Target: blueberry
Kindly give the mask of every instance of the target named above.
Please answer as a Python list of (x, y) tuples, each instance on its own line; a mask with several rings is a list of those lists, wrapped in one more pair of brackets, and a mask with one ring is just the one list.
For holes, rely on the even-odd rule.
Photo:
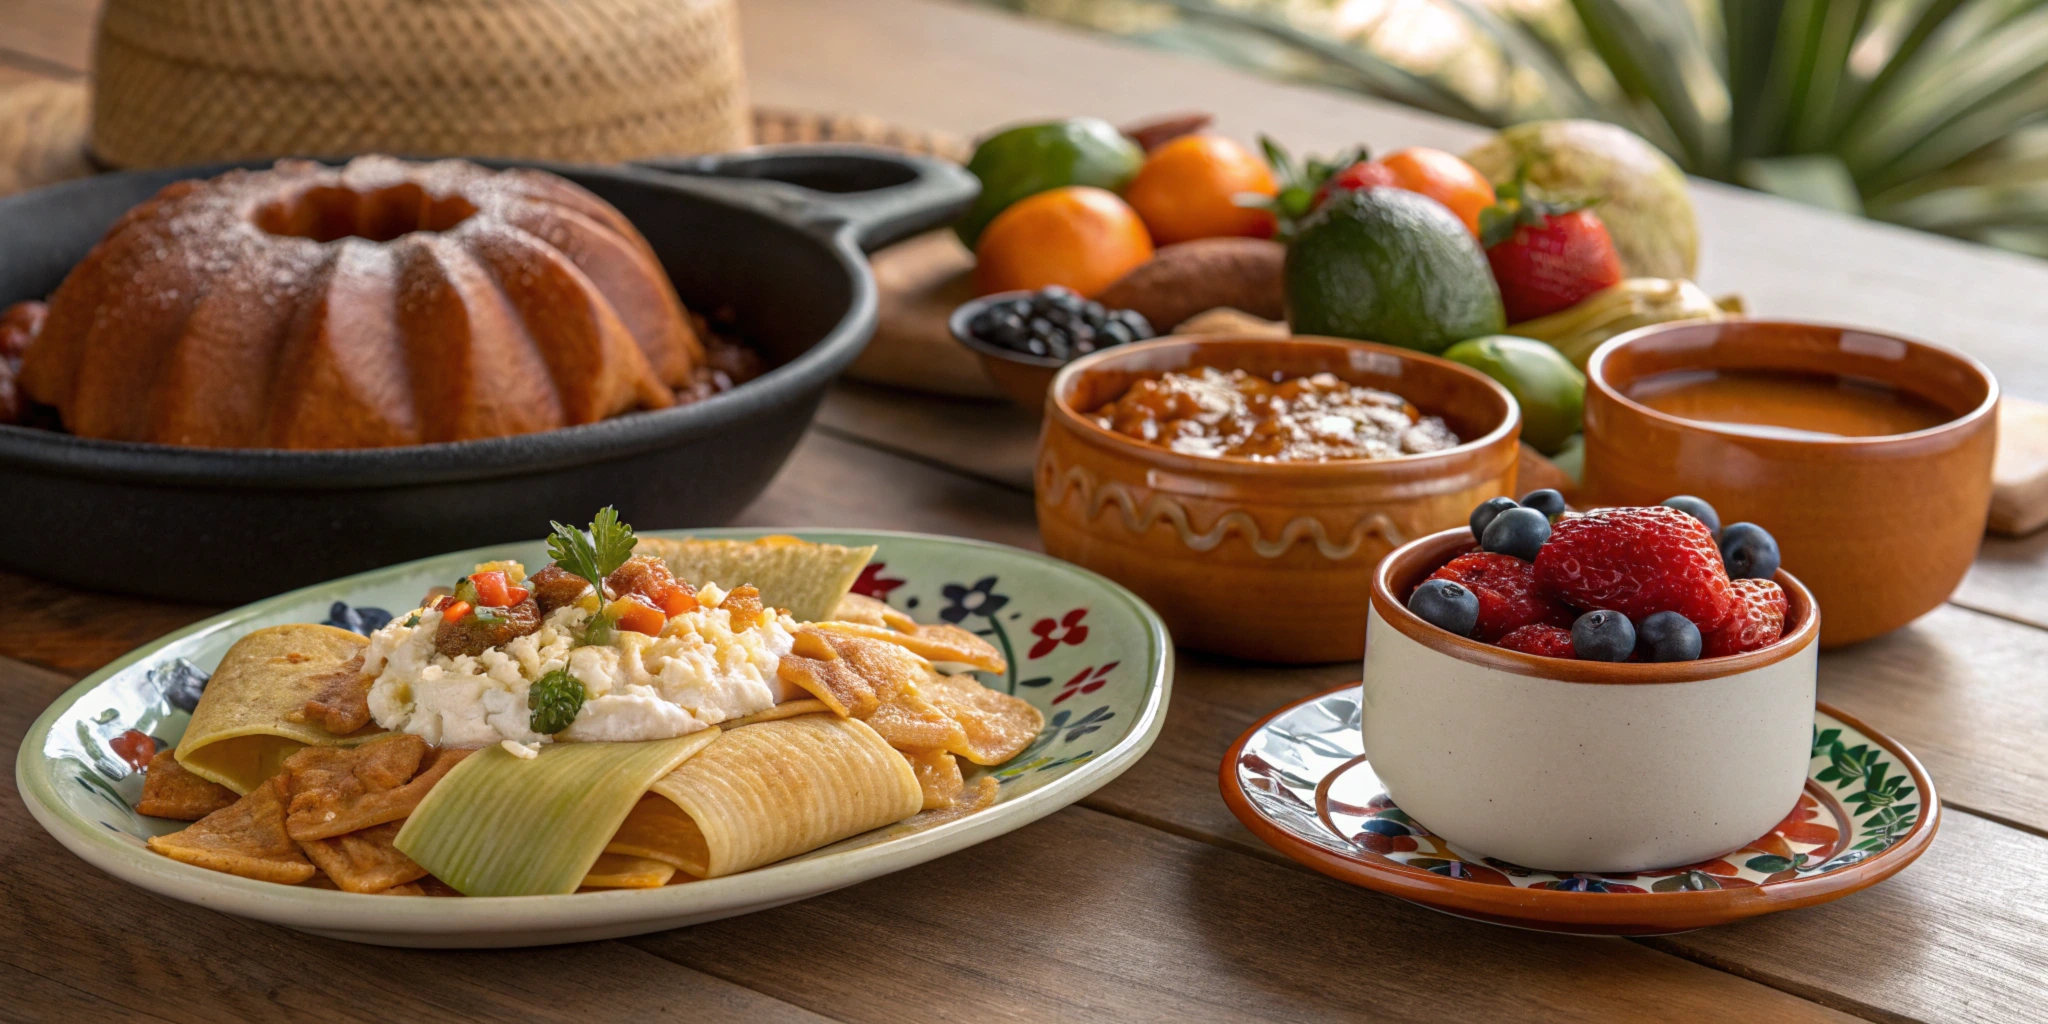
[(1032, 316), (1034, 311), (1034, 302), (1028, 298), (1017, 298), (1009, 301), (1002, 306), (1010, 313), (1018, 318), (1020, 322)]
[(1647, 661), (1656, 662), (1692, 661), (1699, 658), (1702, 647), (1701, 633), (1696, 625), (1677, 611), (1662, 611), (1646, 617), (1636, 628), (1637, 649)]
[(1544, 514), (1534, 509), (1519, 506), (1500, 511), (1487, 526), (1481, 537), (1481, 548), (1488, 552), (1508, 555), (1526, 561), (1532, 561), (1551, 533), (1551, 524)]
[(1773, 536), (1761, 527), (1753, 523), (1741, 522), (1728, 525), (1721, 531), (1720, 549), (1724, 565), (1731, 579), (1753, 578), (1768, 579), (1773, 577), (1780, 566), (1781, 559), (1778, 545)]
[(1721, 524), (1717, 511), (1705, 500), (1692, 495), (1677, 495), (1662, 501), (1662, 505), (1687, 513), (1702, 522), (1715, 537), (1721, 537)]
[(1581, 615), (1571, 626), (1572, 647), (1575, 655), (1579, 660), (1592, 661), (1621, 662), (1626, 660), (1636, 646), (1636, 629), (1624, 614), (1610, 610), (1594, 610)]
[(1529, 492), (1521, 498), (1520, 505), (1541, 512), (1547, 519), (1555, 519), (1566, 511), (1566, 502), (1561, 493), (1554, 489), (1545, 488)]
[(1483, 538), (1487, 527), (1499, 513), (1508, 509), (1519, 507), (1513, 499), (1504, 496), (1489, 499), (1476, 507), (1469, 517), (1469, 526), (1475, 540)]
[(1099, 329), (1097, 337), (1098, 344), (1105, 346), (1127, 344), (1134, 341), (1136, 337), (1129, 326), (1121, 321), (1111, 320)]
[(1467, 588), (1451, 580), (1431, 579), (1418, 586), (1408, 600), (1407, 607), (1426, 622), (1461, 636), (1468, 636), (1476, 624), (1479, 612), (1479, 603), (1476, 595)]
[(1105, 322), (1109, 313), (1101, 303), (1090, 300), (1083, 304), (1081, 310), (1081, 320), (1090, 326), (1100, 328)]
[(1146, 340), (1155, 336), (1154, 328), (1146, 317), (1137, 310), (1117, 310), (1112, 316), (1113, 319), (1126, 325), (1132, 333), (1134, 340)]
[(1026, 340), (1023, 346), (1022, 351), (1035, 356), (1049, 356), (1049, 345), (1044, 339), (1034, 336)]
[(1014, 349), (1024, 341), (1028, 334), (1024, 320), (1013, 313), (1005, 311), (994, 318), (988, 329), (977, 333), (982, 337), (995, 344)]

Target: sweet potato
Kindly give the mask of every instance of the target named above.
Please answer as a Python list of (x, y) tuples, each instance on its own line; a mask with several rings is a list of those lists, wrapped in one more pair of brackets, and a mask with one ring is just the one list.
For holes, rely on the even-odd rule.
[(1188, 317), (1216, 307), (1231, 307), (1265, 319), (1285, 319), (1282, 277), (1285, 247), (1270, 240), (1239, 237), (1220, 237), (1193, 240), (1160, 248), (1152, 258), (1109, 286), (1097, 299), (1110, 309), (1133, 309), (1143, 314), (1159, 334), (1166, 334)]

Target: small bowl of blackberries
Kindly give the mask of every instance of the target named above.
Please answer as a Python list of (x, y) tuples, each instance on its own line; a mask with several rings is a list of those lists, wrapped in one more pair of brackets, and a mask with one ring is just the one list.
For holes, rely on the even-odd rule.
[[(1571, 510), (1560, 492), (1544, 488), (1515, 499), (1494, 497), (1472, 509), (1468, 541), (1410, 591), (1404, 604), (1416, 617), (1439, 629), (1498, 648), (1540, 657), (1590, 662), (1686, 662), (1745, 655), (1771, 647), (1808, 624), (1787, 595), (1798, 584), (1780, 572), (1779, 546), (1768, 531), (1754, 523), (1722, 524), (1714, 506), (1693, 495), (1677, 495), (1655, 506)], [(1801, 589), (1799, 606), (1811, 607)]]
[(1041, 408), (1052, 377), (1068, 362), (1102, 349), (1152, 339), (1153, 327), (1137, 310), (1111, 309), (1057, 284), (1035, 291), (1012, 291), (983, 296), (957, 307), (949, 319), (949, 329), (957, 340), (980, 355), (992, 380), (1013, 400), (1033, 412)]

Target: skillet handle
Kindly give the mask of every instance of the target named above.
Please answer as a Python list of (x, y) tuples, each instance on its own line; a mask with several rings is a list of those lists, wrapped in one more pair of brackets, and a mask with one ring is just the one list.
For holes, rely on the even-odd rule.
[(687, 158), (659, 158), (636, 162), (653, 170), (690, 176), (761, 181), (768, 184), (748, 186), (747, 190), (773, 193), (776, 206), (805, 225), (829, 235), (847, 233), (862, 251), (871, 252), (907, 237), (949, 224), (965, 213), (981, 189), (978, 180), (964, 168), (947, 160), (877, 147), (837, 144), (774, 145)]

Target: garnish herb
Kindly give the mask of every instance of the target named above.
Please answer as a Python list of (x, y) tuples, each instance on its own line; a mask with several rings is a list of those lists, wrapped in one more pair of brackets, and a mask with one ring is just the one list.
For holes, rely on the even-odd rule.
[(596, 514), (588, 532), (551, 521), (552, 533), (546, 544), (557, 565), (587, 580), (602, 594), (605, 578), (631, 558), (635, 540), (631, 526), (620, 523), (615, 508), (608, 505)]
[(534, 732), (546, 735), (559, 733), (573, 723), (587, 699), (587, 692), (583, 683), (575, 679), (563, 668), (548, 673), (531, 685), (527, 698), (530, 710), (530, 727)]

